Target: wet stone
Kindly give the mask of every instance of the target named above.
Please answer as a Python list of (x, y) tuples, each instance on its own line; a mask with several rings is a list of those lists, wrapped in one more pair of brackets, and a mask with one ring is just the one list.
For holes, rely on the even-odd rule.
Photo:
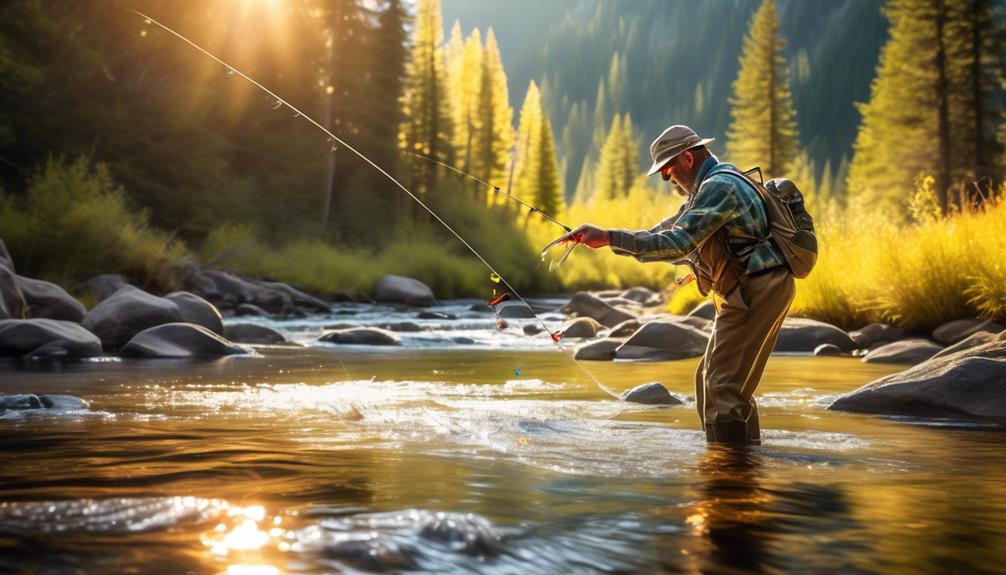
[(649, 405), (683, 405), (683, 401), (672, 395), (667, 388), (658, 382), (650, 382), (625, 391), (620, 395), (620, 399), (627, 402), (637, 403)]

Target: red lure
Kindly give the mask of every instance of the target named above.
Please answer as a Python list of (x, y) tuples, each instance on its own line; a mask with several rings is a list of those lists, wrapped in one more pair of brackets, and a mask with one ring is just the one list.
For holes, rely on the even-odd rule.
[(502, 293), (486, 303), (490, 306), (495, 306), (504, 301), (508, 300), (510, 296), (508, 293)]
[(555, 343), (559, 343), (563, 337), (564, 333), (563, 331), (558, 331), (554, 332), (549, 332), (552, 339)]

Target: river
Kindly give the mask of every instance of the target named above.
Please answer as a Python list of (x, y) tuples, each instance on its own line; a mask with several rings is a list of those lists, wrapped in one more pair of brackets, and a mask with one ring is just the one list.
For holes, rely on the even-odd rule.
[[(2, 393), (73, 394), (90, 402), (90, 409), (12, 411), (0, 416), (0, 571), (23, 573), (209, 573), (254, 574), (389, 571), (524, 573), (621, 572), (751, 573), (808, 572), (880, 573), (923, 572), (1001, 572), (1006, 539), (1006, 452), (1001, 429), (963, 422), (902, 420), (826, 411), (829, 399), (904, 366), (870, 366), (852, 358), (773, 356), (759, 390), (764, 445), (746, 450), (707, 448), (692, 402), (692, 374), (698, 360), (646, 363), (575, 362), (554, 350), (548, 336), (524, 336), (518, 321), (501, 333), (486, 314), (465, 313), (467, 302), (452, 302), (440, 310), (460, 316), (458, 320), (414, 320), (415, 312), (344, 304), (330, 317), (267, 323), (311, 344), (326, 326), (349, 319), (356, 323), (413, 320), (426, 330), (404, 335), (402, 348), (325, 347), (259, 347), (260, 356), (207, 361), (105, 360), (53, 365), (5, 364), (0, 370)], [(611, 399), (591, 381), (591, 375), (616, 391), (659, 380), (688, 404), (674, 407), (631, 406)]]

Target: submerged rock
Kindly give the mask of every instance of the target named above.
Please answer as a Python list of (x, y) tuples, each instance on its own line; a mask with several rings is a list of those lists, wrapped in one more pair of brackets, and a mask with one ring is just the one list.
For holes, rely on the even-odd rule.
[(990, 321), (986, 321), (975, 319), (961, 319), (946, 323), (936, 328), (933, 332), (933, 338), (937, 341), (944, 345), (953, 345), (965, 339), (974, 333), (983, 332), (999, 333), (1006, 329), (1006, 326)]
[(377, 303), (395, 303), (416, 306), (428, 306), (437, 304), (432, 290), (427, 285), (420, 281), (412, 278), (395, 275), (386, 275), (379, 279), (374, 289), (373, 298)]
[(803, 318), (786, 318), (783, 324), (774, 351), (779, 352), (812, 352), (821, 344), (830, 343), (835, 345), (844, 352), (850, 352), (858, 347), (847, 333), (836, 326), (819, 321)]
[(22, 276), (16, 276), (18, 286), (25, 300), (27, 306), (25, 314), (27, 318), (41, 318), (76, 322), (80, 323), (85, 316), (86, 310), (84, 306), (61, 287), (55, 284)]
[(86, 401), (78, 397), (70, 395), (52, 394), (41, 395), (31, 394), (14, 394), (12, 395), (0, 395), (0, 416), (9, 411), (40, 410), (52, 409), (62, 411), (86, 409), (90, 406)]
[(877, 380), (838, 398), (830, 405), (828, 409), (878, 414), (925, 417), (955, 417), (1006, 418), (1006, 394), (1003, 389), (1006, 378), (1006, 342), (993, 342), (947, 356), (931, 359), (906, 370)]
[(396, 332), (418, 332), (423, 331), (423, 328), (419, 325), (413, 322), (404, 321), (406, 322), (396, 322), (379, 324), (375, 326), (379, 328)]
[(592, 360), (609, 361), (615, 358), (616, 349), (623, 343), (622, 340), (612, 339), (605, 339), (597, 341), (591, 342), (584, 344), (577, 348), (575, 353), (574, 358), (578, 360)]
[(581, 317), (573, 320), (564, 325), (562, 329), (563, 337), (568, 338), (591, 338), (596, 336), (601, 326), (596, 320), (588, 317)]
[(944, 348), (928, 340), (916, 338), (896, 342), (884, 345), (873, 350), (863, 357), (862, 361), (866, 363), (919, 363), (929, 359)]
[(559, 310), (563, 313), (577, 317), (589, 317), (594, 319), (604, 326), (610, 328), (635, 317), (629, 313), (614, 307), (594, 295), (587, 292), (577, 292), (570, 301)]
[(656, 361), (681, 359), (700, 356), (705, 352), (709, 337), (706, 333), (693, 327), (672, 321), (655, 321), (643, 325), (616, 350), (615, 359), (647, 360)]
[(496, 306), (497, 316), (501, 318), (514, 319), (532, 319), (536, 316), (534, 310), (524, 303), (518, 301), (516, 302), (505, 302)]
[(255, 353), (252, 349), (229, 341), (200, 325), (179, 322), (160, 325), (149, 328), (137, 334), (122, 347), (120, 354), (125, 357), (170, 358), (207, 357), (220, 357), (234, 355), (249, 355)]
[(219, 335), (224, 333), (223, 321), (221, 313), (213, 304), (199, 296), (189, 292), (181, 291), (168, 294), (164, 297), (173, 302), (178, 306), (182, 321), (200, 325)]
[(371, 327), (358, 327), (333, 331), (322, 336), (319, 341), (330, 343), (356, 345), (399, 346), (401, 342), (400, 338), (393, 332), (383, 329)]
[(132, 286), (127, 286), (114, 293), (87, 313), (81, 325), (99, 337), (105, 349), (111, 351), (117, 350), (138, 333), (150, 327), (162, 324), (180, 322), (182, 318), (179, 308), (173, 301), (153, 295)]
[(266, 326), (250, 323), (233, 323), (225, 325), (223, 334), (225, 338), (233, 342), (245, 344), (259, 344), (266, 345), (287, 343), (287, 338), (280, 332), (272, 328)]
[(84, 358), (102, 355), (102, 343), (96, 335), (88, 331), (78, 323), (65, 321), (37, 318), (21, 320), (0, 320), (0, 356), (13, 357), (46, 358)]
[(670, 393), (665, 386), (658, 382), (651, 382), (634, 387), (624, 392), (619, 396), (622, 401), (651, 405), (683, 405), (682, 401)]

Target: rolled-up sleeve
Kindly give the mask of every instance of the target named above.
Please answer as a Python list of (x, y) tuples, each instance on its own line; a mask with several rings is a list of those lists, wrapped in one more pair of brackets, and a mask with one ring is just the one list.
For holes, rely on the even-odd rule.
[[(710, 180), (703, 183), (692, 204), (679, 213), (671, 226), (659, 231), (645, 230), (633, 231), (618, 229), (610, 230), (611, 248), (615, 254), (632, 256), (641, 261), (673, 261), (683, 258), (692, 252), (733, 217), (738, 208), (738, 201), (732, 184), (728, 182)], [(657, 229), (663, 227), (663, 223), (652, 229)]]

